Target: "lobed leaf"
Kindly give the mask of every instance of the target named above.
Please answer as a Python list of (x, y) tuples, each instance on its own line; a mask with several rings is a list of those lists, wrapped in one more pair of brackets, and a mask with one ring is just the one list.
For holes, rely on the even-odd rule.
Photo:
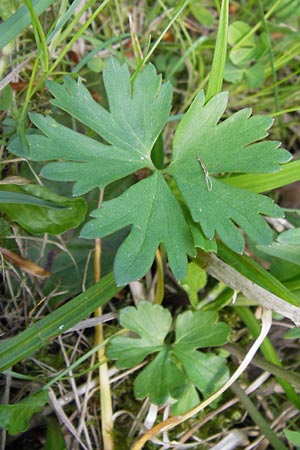
[(212, 311), (206, 311), (199, 310), (194, 312), (188, 311), (178, 315), (176, 322), (175, 331), (176, 338), (174, 346), (181, 351), (223, 345), (227, 340), (230, 333), (230, 328), (227, 324), (218, 322), (218, 316), (216, 312)]
[(10, 435), (15, 435), (22, 432), (26, 431), (29, 426), (29, 422), (33, 414), (41, 411), (44, 406), (48, 401), (48, 392), (41, 390), (27, 397), (19, 402), (15, 404), (9, 405), (4, 404), (0, 405), (0, 427), (7, 430)]
[(187, 269), (187, 254), (195, 257), (195, 251), (191, 234), (184, 218), (181, 208), (169, 188), (161, 173), (157, 171), (151, 176), (134, 185), (117, 198), (103, 203), (101, 208), (92, 212), (92, 216), (96, 218), (83, 226), (81, 236), (87, 238), (104, 237), (131, 224), (131, 230), (129, 236), (124, 240), (117, 253), (114, 264), (114, 271), (117, 284), (123, 285), (133, 280), (141, 278), (150, 268), (154, 258), (155, 252), (160, 243), (164, 244), (167, 253), (170, 266), (177, 279), (183, 279)]
[(272, 119), (262, 116), (250, 117), (251, 109), (241, 110), (222, 122), (218, 123), (225, 110), (227, 103), (227, 93), (222, 93), (215, 96), (206, 105), (204, 93), (200, 92), (180, 123), (175, 134), (173, 145), (173, 155), (171, 163), (167, 170), (175, 179), (178, 186), (195, 222), (199, 222), (206, 237), (212, 239), (215, 233), (231, 248), (240, 253), (244, 250), (244, 240), (238, 230), (237, 225), (241, 227), (253, 240), (259, 243), (268, 243), (272, 241), (272, 233), (261, 214), (279, 217), (283, 217), (283, 212), (278, 206), (274, 205), (271, 199), (226, 184), (213, 176), (228, 172), (252, 173), (271, 172), (280, 169), (280, 164), (289, 160), (291, 155), (285, 150), (278, 148), (279, 143), (271, 141), (265, 142), (256, 142), (267, 136), (267, 131), (272, 123)]
[(122, 65), (114, 58), (110, 58), (103, 72), (103, 78), (109, 106), (109, 112), (95, 101), (80, 79), (77, 83), (71, 77), (65, 77), (63, 86), (53, 82), (46, 83), (48, 88), (55, 98), (51, 103), (65, 111), (93, 130), (109, 143), (122, 149), (139, 151), (140, 156), (147, 156), (149, 160), (151, 150), (169, 115), (172, 95), (172, 87), (170, 83), (161, 84), (161, 76), (157, 75), (154, 66), (149, 63), (137, 77), (133, 87), (131, 86), (129, 69), (127, 65)]
[(143, 361), (145, 357), (152, 353), (156, 352), (162, 349), (164, 344), (164, 340), (169, 331), (171, 326), (172, 318), (169, 311), (158, 305), (154, 305), (145, 301), (139, 301), (137, 308), (133, 307), (124, 308), (120, 314), (120, 322), (122, 326), (134, 332), (141, 337), (137, 338), (118, 336), (112, 339), (108, 345), (106, 353), (109, 358), (117, 360), (117, 366), (123, 368), (129, 368)]

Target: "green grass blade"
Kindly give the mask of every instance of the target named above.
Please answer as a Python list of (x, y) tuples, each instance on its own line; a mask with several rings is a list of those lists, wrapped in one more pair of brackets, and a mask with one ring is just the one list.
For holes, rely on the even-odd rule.
[[(31, 24), (31, 16), (28, 9), (25, 5), (20, 8), (10, 17), (0, 25), (0, 48), (3, 48), (7, 44)], [(44, 12), (55, 0), (33, 0), (32, 3), (35, 12), (37, 16)]]
[(42, 346), (45, 346), (49, 340), (61, 334), (85, 318), (98, 307), (103, 305), (113, 297), (121, 288), (116, 286), (114, 281), (113, 274), (109, 274), (100, 281), (87, 290), (44, 318), (40, 320), (21, 333), (1, 344), (0, 357), (0, 370), (1, 372), (33, 353)]
[(290, 303), (290, 304), (298, 306), (299, 302), (298, 298), (278, 280), (262, 267), (252, 258), (251, 258), (246, 255), (241, 256), (231, 250), (219, 241), (218, 246), (218, 254), (220, 258), (250, 280), (265, 289)]
[(296, 160), (282, 166), (280, 171), (274, 173), (266, 174), (252, 174), (234, 175), (230, 177), (222, 179), (222, 182), (230, 184), (234, 186), (249, 190), (253, 192), (259, 193), (264, 192), (281, 187), (300, 180), (300, 160)]
[(227, 48), (228, 25), (229, 9), (229, 0), (223, 0), (221, 8), (220, 17), (214, 54), (210, 77), (207, 90), (206, 97), (206, 103), (215, 95), (219, 93), (222, 89), (223, 78), (226, 58)]
[(14, 204), (23, 204), (39, 206), (51, 208), (65, 209), (67, 207), (61, 204), (45, 200), (35, 197), (29, 195), (12, 192), (3, 191), (2, 193), (0, 190), (0, 211), (1, 209), (1, 204), (3, 203)]

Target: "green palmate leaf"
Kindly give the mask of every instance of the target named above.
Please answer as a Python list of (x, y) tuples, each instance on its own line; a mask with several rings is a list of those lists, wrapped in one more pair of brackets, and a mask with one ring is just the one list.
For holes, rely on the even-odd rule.
[(211, 311), (205, 312), (200, 310), (195, 312), (188, 311), (179, 315), (177, 319), (175, 328), (176, 338), (175, 344), (177, 349), (184, 351), (190, 349), (202, 348), (221, 345), (225, 343), (230, 333), (230, 328), (226, 323), (217, 323), (218, 317), (216, 312)]
[(153, 305), (145, 301), (141, 301), (136, 308), (132, 307), (124, 308), (120, 314), (120, 322), (123, 327), (129, 329), (137, 334), (141, 338), (135, 338), (120, 336), (113, 339), (113, 345), (109, 345), (106, 352), (108, 357), (112, 359), (117, 359), (117, 363), (118, 367), (125, 368), (131, 367), (142, 361), (146, 356), (163, 348), (165, 338), (170, 329), (172, 318), (169, 312), (160, 305)]
[[(24, 156), (28, 150), (30, 159), (51, 161), (42, 169), (42, 175), (51, 179), (74, 182), (73, 194), (81, 195), (96, 187), (101, 188), (142, 168), (147, 168), (153, 172), (150, 177), (139, 182), (116, 198), (104, 203), (100, 209), (91, 214), (95, 218), (82, 229), (82, 237), (94, 238), (108, 235), (122, 228), (131, 227), (130, 232), (117, 253), (114, 268), (117, 283), (121, 285), (143, 276), (149, 269), (153, 261), (156, 249), (160, 244), (164, 245), (172, 271), (177, 279), (183, 279), (187, 269), (187, 255), (195, 256), (195, 246), (207, 251), (216, 250), (215, 233), (235, 252), (243, 252), (244, 242), (239, 226), (258, 244), (269, 244), (272, 240), (272, 234), (262, 215), (281, 217), (283, 211), (268, 198), (231, 185), (220, 179), (230, 173), (265, 173), (280, 170), (280, 164), (290, 159), (289, 152), (279, 148), (279, 142), (258, 141), (266, 137), (273, 120), (262, 116), (251, 117), (250, 109), (241, 110), (219, 124), (227, 104), (227, 93), (216, 94), (206, 105), (203, 91), (198, 95), (179, 125), (174, 138), (172, 161), (167, 169), (162, 169), (162, 158), (158, 160), (152, 150), (168, 118), (172, 93), (170, 83), (162, 83), (153, 66), (149, 64), (139, 73), (131, 85), (129, 67), (121, 64), (111, 57), (102, 73), (107, 96), (109, 111), (96, 103), (82, 82), (66, 77), (62, 86), (48, 81), (49, 89), (55, 98), (51, 103), (67, 112), (99, 135), (100, 139), (91, 138), (67, 128), (50, 118), (32, 114), (31, 119), (43, 134), (29, 133), (24, 142), (16, 137), (11, 140), (9, 147), (12, 152)], [(164, 176), (170, 179), (169, 174), (174, 178), (180, 191), (180, 197), (166, 182)]]
[(267, 243), (272, 241), (272, 232), (261, 216), (263, 214), (279, 217), (283, 215), (281, 209), (268, 198), (225, 184), (215, 177), (220, 173), (229, 172), (251, 173), (272, 172), (280, 169), (280, 164), (289, 160), (291, 155), (285, 150), (278, 148), (279, 143), (274, 141), (264, 142), (255, 142), (267, 136), (267, 131), (273, 122), (271, 118), (260, 116), (250, 117), (251, 109), (244, 109), (234, 114), (226, 120), (218, 124), (227, 104), (227, 93), (222, 93), (217, 95), (205, 105), (205, 98), (202, 91), (196, 98), (177, 129), (174, 139), (172, 160), (167, 172), (175, 178), (182, 195), (190, 210), (194, 221), (201, 223), (202, 230), (208, 238), (213, 238), (215, 231), (229, 247), (238, 252), (242, 252), (244, 247), (243, 239), (236, 226), (238, 225), (255, 241), (259, 243)]
[(81, 236), (87, 238), (103, 237), (119, 229), (132, 225), (131, 232), (125, 240), (118, 251), (115, 259), (114, 268), (117, 284), (122, 285), (132, 280), (142, 277), (150, 268), (155, 255), (155, 251), (159, 244), (163, 243), (166, 249), (170, 265), (173, 272), (178, 279), (183, 278), (186, 272), (187, 260), (186, 252), (194, 257), (195, 252), (191, 235), (179, 205), (169, 188), (160, 172), (155, 172), (152, 176), (133, 186), (116, 199), (103, 203), (102, 207), (91, 214), (97, 219), (90, 222), (83, 227)]
[(185, 386), (185, 379), (184, 375), (174, 363), (167, 347), (164, 347), (160, 353), (156, 357), (137, 377), (134, 384), (134, 394), (137, 399), (142, 399), (148, 396), (151, 402), (159, 405), (165, 403), (170, 398), (178, 399), (183, 391)]
[(120, 336), (111, 339), (106, 353), (109, 358), (117, 360), (117, 367), (128, 368), (140, 362), (148, 355), (158, 352), (157, 356), (141, 371), (134, 383), (134, 390), (136, 398), (141, 399), (148, 396), (153, 403), (160, 404), (169, 401), (179, 400), (176, 410), (182, 412), (187, 408), (193, 406), (198, 399), (195, 387), (199, 389), (203, 395), (208, 395), (220, 386), (228, 376), (228, 372), (224, 359), (215, 355), (200, 353), (195, 349), (204, 346), (214, 346), (223, 344), (229, 335), (230, 329), (225, 323), (217, 323), (217, 316), (215, 312), (191, 311), (178, 315), (175, 326), (176, 340), (173, 344), (168, 344), (163, 341), (171, 330), (171, 314), (161, 306), (142, 301), (137, 308), (130, 307), (121, 312), (121, 324), (137, 334), (139, 338)]
[(11, 436), (25, 431), (29, 426), (29, 422), (33, 414), (41, 411), (43, 407), (48, 401), (48, 394), (46, 390), (40, 391), (27, 397), (23, 400), (15, 404), (9, 405), (0, 405), (0, 428), (8, 430), (8, 432)]
[(59, 234), (64, 232), (71, 228), (77, 227), (84, 219), (87, 211), (87, 206), (84, 198), (71, 199), (61, 196), (55, 194), (43, 187), (32, 184), (23, 186), (11, 185), (0, 185), (0, 193), (10, 194), (19, 195), (18, 200), (21, 202), (17, 204), (11, 203), (0, 203), (0, 210), (8, 215), (10, 219), (16, 222), (27, 231), (34, 234), (50, 233), (51, 234)]

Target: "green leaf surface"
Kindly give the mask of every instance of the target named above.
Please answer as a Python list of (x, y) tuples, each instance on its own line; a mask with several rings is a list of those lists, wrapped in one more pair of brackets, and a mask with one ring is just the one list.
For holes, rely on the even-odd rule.
[[(31, 24), (31, 18), (30, 13), (27, 7), (23, 5), (13, 14), (6, 20), (0, 24), (0, 48), (2, 48), (7, 44), (26, 28)], [(39, 15), (47, 9), (55, 0), (32, 0), (33, 7), (37, 15)]]
[(274, 276), (260, 265), (252, 258), (246, 255), (238, 255), (221, 243), (218, 243), (218, 254), (223, 261), (230, 265), (243, 275), (265, 289), (271, 292), (292, 304), (298, 306), (299, 304), (299, 299), (288, 289)]
[(53, 417), (48, 417), (46, 420), (46, 424), (47, 428), (46, 433), (46, 441), (45, 446), (43, 450), (66, 450), (67, 446), (64, 437), (63, 431), (61, 426), (57, 419)]
[[(0, 203), (0, 210), (8, 215), (10, 219), (16, 222), (27, 231), (33, 234), (41, 234), (46, 233), (55, 234), (59, 234), (77, 226), (84, 220), (87, 210), (86, 202), (83, 198), (75, 199), (70, 199), (53, 193), (44, 187), (32, 184), (23, 186), (11, 185), (0, 185), (0, 193), (2, 194), (18, 196), (20, 203), (24, 200), (23, 196), (26, 196), (28, 203), (21, 203), (17, 204), (11, 203)], [(55, 205), (50, 208), (49, 205)]]
[(137, 399), (142, 399), (148, 396), (151, 402), (159, 405), (165, 403), (170, 398), (178, 398), (183, 390), (185, 385), (185, 379), (184, 375), (177, 367), (172, 360), (170, 353), (166, 347), (156, 356), (156, 357), (137, 377), (134, 384), (134, 394)]
[(63, 86), (49, 81), (47, 87), (56, 99), (51, 102), (56, 106), (67, 112), (101, 136), (108, 142), (113, 145), (132, 152), (131, 155), (136, 153), (139, 158), (144, 157), (145, 161), (143, 167), (145, 167), (146, 157), (149, 165), (151, 150), (169, 115), (172, 95), (172, 88), (170, 83), (161, 84), (161, 77), (157, 75), (153, 65), (148, 64), (135, 80), (134, 87), (131, 86), (129, 69), (127, 65), (122, 65), (114, 58), (110, 58), (103, 73), (103, 78), (109, 106), (110, 113), (96, 102), (80, 80), (77, 84), (72, 78), (65, 78)]
[(182, 348), (175, 346), (173, 351), (176, 357), (179, 358), (183, 366), (188, 379), (200, 390), (204, 397), (208, 396), (225, 384), (229, 377), (229, 372), (226, 366), (226, 362), (223, 358), (210, 353), (205, 354), (201, 352), (193, 350), (183, 350)]
[(106, 354), (109, 358), (117, 360), (117, 366), (121, 368), (126, 368), (131, 367), (143, 361), (145, 357), (152, 353), (159, 351), (163, 348), (165, 338), (170, 329), (172, 318), (168, 311), (159, 305), (154, 305), (145, 301), (140, 301), (137, 307), (129, 307), (122, 310), (120, 314), (120, 322), (123, 327), (127, 328), (137, 334), (140, 338), (134, 338), (122, 336), (118, 336), (112, 339), (107, 348)]
[(120, 247), (115, 258), (114, 268), (117, 284), (121, 285), (142, 277), (150, 268), (154, 258), (155, 252), (160, 243), (164, 244), (172, 271), (178, 279), (183, 279), (187, 269), (187, 254), (194, 256), (195, 252), (191, 235), (181, 209), (160, 172), (155, 172), (152, 176), (145, 179), (130, 188), (120, 196), (110, 201), (103, 203), (100, 209), (93, 211), (92, 215), (95, 219), (86, 224), (82, 229), (81, 236), (85, 238), (103, 237), (132, 224), (131, 232)]
[[(63, 209), (67, 207), (60, 204), (44, 200), (28, 195), (14, 192), (6, 191), (2, 192), (2, 186), (0, 186), (0, 204), (21, 204), (41, 206), (43, 207)], [(13, 185), (6, 185), (11, 187), (15, 185)], [(1, 205), (0, 208), (1, 210)]]
[(216, 312), (210, 311), (205, 312), (201, 310), (194, 312), (188, 311), (178, 315), (176, 322), (175, 331), (176, 338), (174, 346), (182, 351), (199, 348), (210, 347), (222, 345), (226, 342), (230, 333), (230, 328), (227, 324), (218, 322), (218, 316)]
[(241, 41), (242, 38), (244, 38), (242, 43), (244, 47), (254, 47), (255, 45), (255, 39), (253, 35), (248, 33), (251, 32), (251, 27), (247, 23), (240, 21), (235, 21), (229, 26), (228, 35), (228, 40), (229, 44), (233, 46), (237, 44)]
[(199, 395), (196, 388), (195, 387), (192, 383), (189, 383), (185, 388), (177, 402), (171, 406), (171, 409), (172, 415), (177, 415), (182, 414), (189, 410), (195, 406), (200, 403)]
[(250, 117), (251, 109), (244, 109), (234, 114), (224, 121), (217, 124), (227, 105), (227, 93), (222, 93), (217, 95), (206, 104), (204, 93), (200, 92), (180, 123), (175, 133), (172, 160), (167, 172), (175, 178), (182, 195), (190, 210), (194, 221), (199, 222), (206, 237), (212, 238), (216, 232), (229, 247), (238, 252), (242, 252), (244, 247), (244, 241), (235, 224), (240, 226), (253, 240), (259, 243), (269, 243), (272, 239), (271, 230), (260, 215), (264, 214), (281, 218), (283, 214), (279, 207), (273, 204), (272, 200), (263, 196), (259, 196), (244, 190), (227, 185), (212, 176), (226, 172), (272, 172), (280, 169), (280, 163), (290, 160), (290, 155), (286, 150), (278, 148), (279, 143), (271, 141), (263, 142), (255, 142), (267, 136), (267, 131), (272, 123), (272, 119), (262, 116), (256, 116)]
[(199, 347), (220, 345), (225, 343), (231, 329), (225, 323), (217, 323), (217, 314), (213, 312), (195, 311), (197, 312), (188, 311), (177, 316), (175, 327), (176, 342), (169, 344), (164, 342), (167, 335), (171, 330), (172, 319), (170, 313), (160, 305), (154, 305), (149, 302), (140, 301), (137, 308), (133, 307), (126, 308), (121, 314), (121, 324), (140, 336), (139, 338), (120, 336), (112, 338), (108, 345), (106, 353), (109, 359), (115, 359), (117, 367), (128, 368), (137, 364), (149, 354), (158, 352), (157, 356), (141, 371), (134, 383), (134, 390), (136, 398), (141, 399), (148, 396), (153, 403), (162, 404), (168, 400), (173, 403), (174, 399), (181, 400), (181, 395), (187, 396), (178, 407), (183, 412), (186, 402), (194, 401), (197, 394), (194, 390), (185, 392), (188, 385), (192, 382), (206, 396), (223, 383), (228, 374), (225, 359), (211, 354), (203, 354), (195, 350)]
[(298, 431), (294, 431), (286, 429), (285, 428), (284, 433), (286, 437), (292, 444), (296, 446), (300, 446), (300, 432)]
[(113, 275), (109, 274), (83, 293), (76, 297), (45, 317), (30, 326), (24, 331), (2, 343), (0, 347), (0, 372), (12, 366), (21, 360), (32, 354), (42, 346), (46, 344), (48, 340), (60, 335), (67, 330), (90, 315), (97, 307), (102, 306), (114, 296), (120, 289), (114, 283)]
[(300, 228), (297, 228), (289, 230), (283, 232), (277, 236), (277, 241), (281, 243), (296, 245), (300, 245)]
[(48, 402), (48, 392), (43, 390), (38, 392), (27, 397), (21, 401), (15, 404), (9, 405), (0, 404), (0, 428), (7, 430), (10, 435), (14, 435), (23, 432), (27, 430), (29, 426), (29, 422), (33, 414), (40, 412), (45, 404)]
[[(130, 231), (116, 255), (114, 270), (117, 283), (121, 285), (142, 277), (151, 267), (157, 247), (161, 244), (165, 247), (171, 269), (178, 280), (184, 279), (187, 268), (187, 255), (195, 256), (195, 246), (213, 252), (217, 244), (213, 238), (216, 234), (234, 251), (242, 253), (244, 248), (244, 239), (239, 227), (257, 244), (269, 244), (272, 240), (271, 230), (262, 216), (282, 217), (284, 212), (269, 198), (229, 184), (221, 178), (230, 174), (252, 173), (263, 174), (280, 170), (282, 164), (290, 159), (290, 154), (279, 146), (278, 142), (264, 140), (272, 123), (272, 118), (261, 116), (251, 116), (251, 109), (241, 110), (220, 122), (227, 105), (227, 92), (212, 96), (218, 89), (222, 77), (218, 76), (210, 85), (207, 100), (203, 92), (199, 93), (177, 128), (174, 139), (172, 161), (167, 169), (162, 169), (162, 145), (157, 144), (161, 154), (157, 168), (152, 160), (152, 151), (168, 118), (172, 93), (171, 84), (163, 83), (150, 63), (131, 82), (129, 68), (111, 57), (103, 71), (103, 77), (109, 109), (97, 104), (81, 81), (66, 77), (62, 85), (48, 81), (48, 88), (55, 98), (52, 103), (69, 114), (98, 135), (92, 138), (65, 127), (49, 117), (32, 114), (32, 120), (40, 131), (28, 134), (24, 142), (16, 137), (11, 140), (9, 147), (12, 152), (23, 156), (29, 150), (30, 159), (50, 161), (42, 170), (42, 175), (51, 179), (74, 182), (73, 194), (80, 195), (96, 187), (102, 188), (144, 167), (153, 172), (149, 177), (141, 180), (118, 197), (103, 203), (102, 207), (91, 215), (95, 218), (82, 229), (82, 237), (89, 238), (107, 236), (117, 230), (130, 227)], [(218, 47), (223, 58), (226, 50), (227, 16), (228, 2), (224, 0), (221, 13), (222, 33), (218, 39)], [(171, 176), (176, 182), (181, 194), (182, 202), (168, 185)]]
[(187, 293), (192, 306), (196, 308), (198, 304), (198, 291), (206, 285), (207, 279), (206, 271), (200, 267), (197, 263), (193, 262), (188, 264), (188, 268), (187, 273), (184, 279), (180, 283), (182, 287)]
[(300, 328), (295, 327), (287, 331), (285, 335), (284, 334), (285, 339), (300, 339)]
[(270, 255), (280, 258), (298, 265), (300, 265), (300, 243), (297, 244), (299, 245), (284, 243), (274, 242), (269, 245), (261, 245), (257, 246), (258, 249)]
[(222, 179), (222, 182), (254, 192), (258, 193), (267, 191), (281, 187), (299, 180), (300, 178), (300, 160), (292, 161), (281, 167), (279, 172), (268, 174), (249, 174), (235, 175)]

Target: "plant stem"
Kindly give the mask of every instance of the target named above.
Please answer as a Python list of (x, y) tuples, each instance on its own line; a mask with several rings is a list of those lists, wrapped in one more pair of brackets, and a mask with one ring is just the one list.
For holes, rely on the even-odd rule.
[[(100, 363), (99, 370), (100, 399), (101, 409), (101, 424), (102, 428), (103, 450), (113, 450), (114, 446), (112, 431), (113, 431), (112, 405), (108, 366), (105, 360), (105, 347), (101, 346), (97, 352), (99, 363)], [(94, 252), (94, 281), (96, 282), (100, 281), (101, 275), (101, 238), (95, 239)], [(95, 346), (100, 345), (104, 340), (103, 324), (101, 323), (95, 326)], [(102, 314), (102, 308), (98, 307), (94, 313), (94, 317), (100, 317)], [(98, 208), (101, 205), (103, 197), (103, 190), (100, 192)]]
[(157, 249), (155, 255), (156, 259), (157, 271), (156, 269), (157, 278), (155, 296), (154, 300), (154, 304), (161, 304), (163, 300), (164, 294), (164, 276), (163, 263), (161, 251), (160, 249)]
[(233, 383), (231, 389), (234, 393), (240, 400), (243, 405), (248, 412), (252, 419), (259, 427), (264, 435), (275, 450), (288, 450), (288, 449), (272, 430), (266, 421), (263, 417), (259, 412), (253, 403), (250, 399), (244, 392), (237, 383)]

